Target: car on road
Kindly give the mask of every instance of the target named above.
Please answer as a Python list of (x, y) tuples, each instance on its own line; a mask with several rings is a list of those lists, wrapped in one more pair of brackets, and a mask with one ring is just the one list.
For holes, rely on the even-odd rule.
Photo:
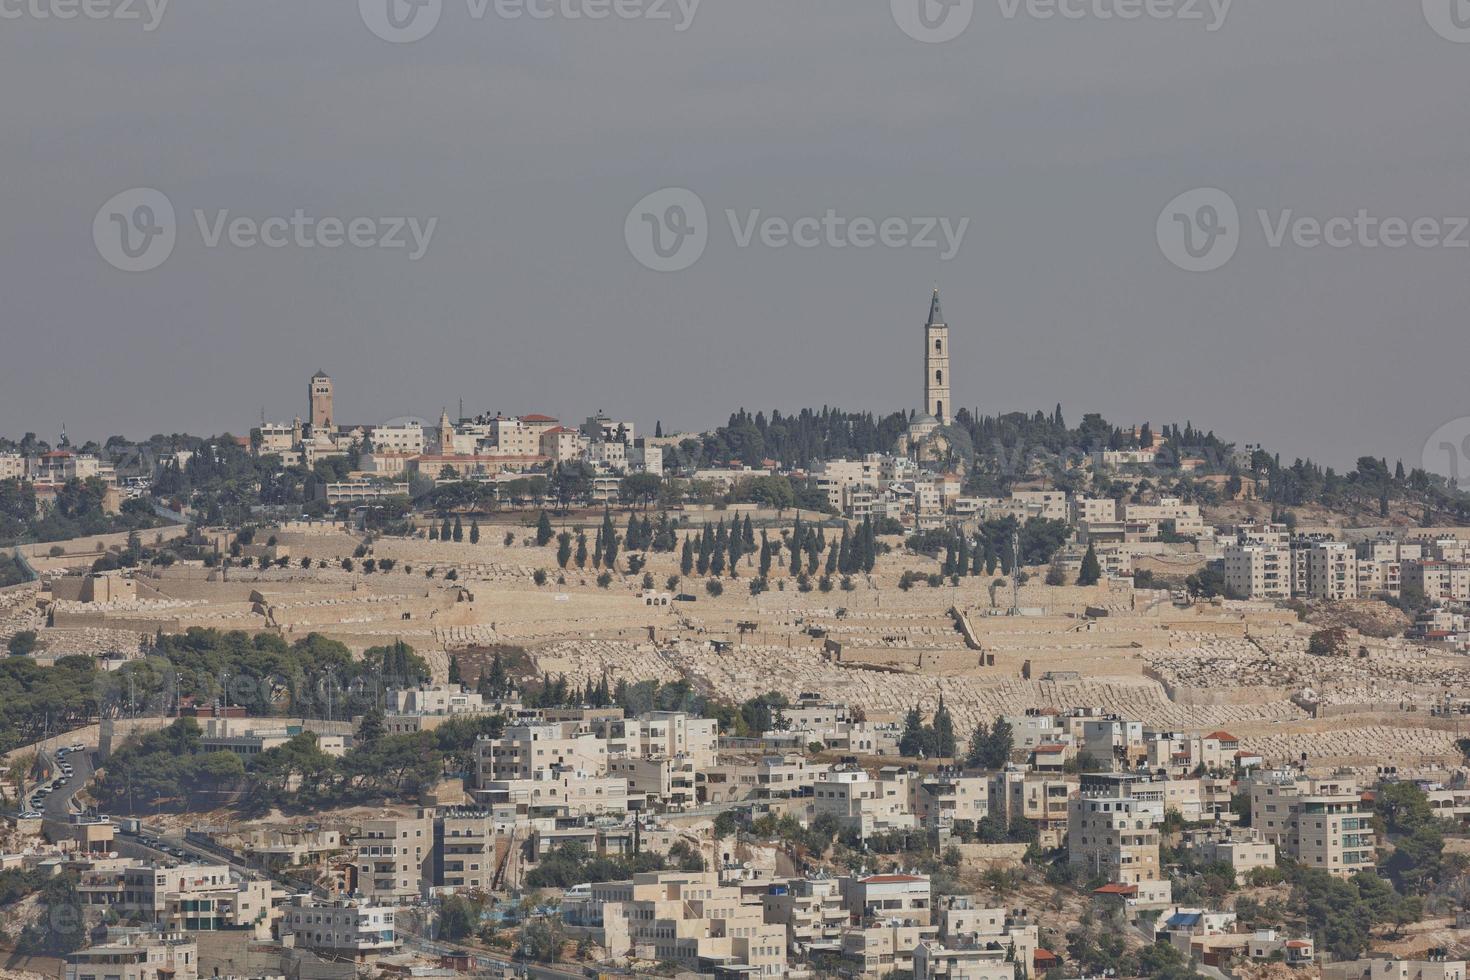
[(75, 743), (69, 747), (69, 750), (73, 752), (86, 752), (86, 746), (81, 743)]

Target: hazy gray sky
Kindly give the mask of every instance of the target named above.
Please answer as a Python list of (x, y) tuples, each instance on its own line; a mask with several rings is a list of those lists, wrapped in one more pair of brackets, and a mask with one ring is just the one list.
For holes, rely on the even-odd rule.
[[(881, 411), (918, 406), (923, 317), (936, 280), (952, 330), (954, 399), (986, 413), (1064, 405), (1070, 419), (1094, 409), (1119, 422), (1189, 420), (1235, 438), (1343, 464), (1362, 452), (1415, 463), (1430, 432), (1470, 411), (1465, 374), (1470, 247), (1423, 247), (1302, 247), (1293, 231), (1275, 248), (1256, 211), (1314, 217), (1438, 218), (1470, 215), (1464, 97), (1470, 46), (1429, 22), (1450, 1), (1352, 0), (1235, 0), (1221, 25), (1205, 0), (1152, 1), (1204, 19), (1099, 17), (1145, 6), (1142, 0), (1072, 0), (1076, 19), (1010, 0), (976, 0), (968, 29), (943, 44), (908, 37), (888, 0), (702, 0), (692, 19), (668, 0), (670, 18), (568, 19), (599, 0), (557, 0), (548, 19), (476, 14), (477, 0), (444, 0), (435, 30), (413, 44), (375, 37), (355, 0), (172, 1), (152, 32), (145, 0), (126, 0), (142, 19), (56, 19), (81, 0), (0, 0), (0, 201), (5, 219), (0, 241), (0, 432), (54, 434), (64, 419), (75, 438), (232, 430), (305, 412), (307, 377), (320, 366), (336, 379), (338, 420), (367, 422), (455, 407), (580, 418), (597, 409), (685, 431), (720, 423), (731, 410), (828, 404)], [(947, 262), (936, 248), (742, 245), (726, 214), (767, 216), (970, 220), (960, 248)], [(403, 249), (206, 244), (220, 211), (261, 222), (300, 210), (312, 217), (438, 220), (422, 259)], [(659, 274), (640, 265), (624, 238), (630, 211), (644, 196), (669, 186), (693, 190), (708, 210), (707, 249), (688, 270)], [(103, 261), (92, 230), (104, 201), (135, 187), (160, 190), (177, 211), (176, 246), (158, 269), (128, 274)], [(1222, 269), (1196, 274), (1172, 265), (1155, 232), (1166, 203), (1200, 186), (1223, 189), (1239, 207), (1238, 250)], [(619, 0), (625, 12), (658, 13), (664, 0)]]

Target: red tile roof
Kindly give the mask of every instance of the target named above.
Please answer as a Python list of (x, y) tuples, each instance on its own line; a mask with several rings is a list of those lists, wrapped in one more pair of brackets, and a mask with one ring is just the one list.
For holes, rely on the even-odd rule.
[(1238, 742), (1237, 738), (1226, 731), (1220, 730), (1207, 735), (1206, 738), (1222, 741)]
[(1094, 890), (1093, 894), (1128, 896), (1133, 896), (1137, 894), (1137, 888), (1133, 885), (1125, 885), (1118, 883), (1110, 883)]
[(525, 422), (554, 422), (558, 420), (553, 417), (541, 414), (529, 414), (520, 417), (520, 421)]

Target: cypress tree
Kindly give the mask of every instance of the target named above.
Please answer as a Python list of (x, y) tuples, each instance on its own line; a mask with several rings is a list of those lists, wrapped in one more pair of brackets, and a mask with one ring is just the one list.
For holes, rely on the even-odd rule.
[(935, 754), (940, 757), (951, 758), (956, 754), (956, 740), (953, 720), (945, 704), (941, 692), (933, 724)]
[(680, 566), (681, 574), (688, 577), (694, 569), (694, 550), (692, 542), (689, 537), (685, 537), (683, 544), (681, 555)]
[(473, 520), (471, 525), (469, 539), (471, 544), (478, 544), (480, 540), (480, 529), (477, 520)]
[(1088, 549), (1083, 559), (1077, 581), (1078, 585), (1086, 586), (1095, 585), (1101, 579), (1102, 571), (1093, 545), (1089, 544)]
[(547, 512), (542, 509), (538, 520), (536, 536), (536, 541), (538, 546), (544, 546), (552, 540), (555, 534)]
[(459, 543), (463, 541), (464, 537), (464, 530), (461, 517), (456, 516), (454, 522), (452, 533), (454, 542)]
[(795, 522), (790, 542), (791, 546), (790, 574), (794, 576), (799, 575), (802, 567), (801, 552), (803, 541), (804, 529), (799, 512)]
[(907, 712), (899, 744), (900, 755), (910, 757), (917, 757), (922, 754), (924, 745), (923, 718), (919, 708), (916, 704)]

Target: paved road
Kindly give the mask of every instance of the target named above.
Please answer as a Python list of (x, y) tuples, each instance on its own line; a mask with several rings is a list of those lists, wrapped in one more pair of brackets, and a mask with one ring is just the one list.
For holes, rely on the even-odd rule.
[(64, 824), (69, 823), (71, 811), (69, 804), (71, 800), (91, 779), (94, 772), (89, 752), (70, 752), (63, 756), (55, 757), (48, 754), (46, 758), (53, 770), (59, 773), (60, 762), (65, 761), (73, 767), (73, 773), (69, 778), (67, 785), (55, 788), (44, 800), (41, 812), (45, 818)]
[[(263, 877), (261, 872), (241, 862), (197, 846), (185, 840), (180, 835), (165, 835), (145, 826), (142, 835), (161, 842), (158, 846), (143, 844), (136, 836), (119, 833), (115, 836), (116, 850), (125, 856), (151, 860), (163, 859), (173, 862), (183, 860), (214, 864), (227, 864), (231, 870), (244, 877), (251, 878)], [(185, 857), (181, 859), (163, 850), (162, 847), (176, 848), (184, 852)]]
[(469, 954), (478, 968), (501, 968), (507, 977), (526, 977), (532, 980), (586, 980), (587, 974), (580, 969), (518, 962), (508, 958), (448, 943), (404, 935), (405, 944), (421, 951), (437, 955), (458, 955)]

